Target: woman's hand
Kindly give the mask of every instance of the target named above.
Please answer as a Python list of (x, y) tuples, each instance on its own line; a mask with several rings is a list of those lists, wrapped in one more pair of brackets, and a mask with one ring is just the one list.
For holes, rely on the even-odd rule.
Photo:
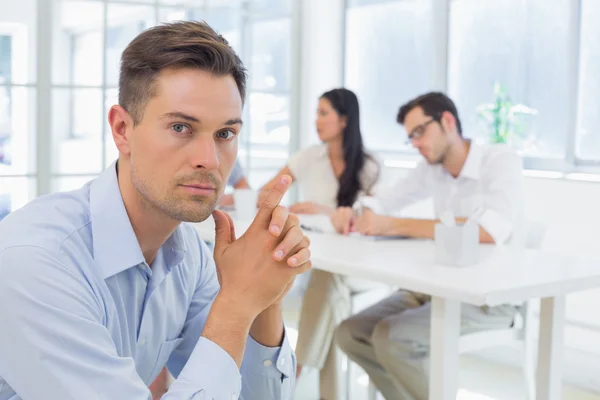
[(330, 215), (330, 219), (332, 224), (337, 232), (341, 234), (346, 235), (353, 230), (354, 214), (351, 207), (338, 207), (335, 212)]

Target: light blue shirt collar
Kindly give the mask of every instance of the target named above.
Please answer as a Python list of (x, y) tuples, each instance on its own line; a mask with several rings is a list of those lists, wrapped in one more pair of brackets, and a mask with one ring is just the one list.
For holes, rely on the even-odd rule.
[[(92, 182), (90, 189), (90, 213), (92, 229), (94, 258), (102, 270), (104, 280), (127, 269), (144, 263), (145, 259), (127, 213), (118, 184), (116, 161), (100, 175), (97, 179)], [(168, 270), (183, 260), (185, 252), (184, 238), (179, 225), (162, 247), (157, 256), (162, 255)]]

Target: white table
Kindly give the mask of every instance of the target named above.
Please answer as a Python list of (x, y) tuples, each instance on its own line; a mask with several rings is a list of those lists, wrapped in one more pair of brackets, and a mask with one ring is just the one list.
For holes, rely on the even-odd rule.
[[(464, 302), (479, 306), (486, 305), (491, 306), (541, 297), (538, 367), (537, 372), (537, 400), (562, 400), (562, 373), (563, 337), (566, 294), (600, 286), (600, 261), (530, 250), (486, 245), (480, 246), (480, 262), (473, 267), (455, 268), (436, 264), (433, 242), (424, 240), (374, 241), (328, 233), (318, 233), (307, 231), (311, 244), (313, 267), (335, 273), (378, 281), (432, 296), (430, 372), (430, 400), (455, 400), (458, 387), (458, 346), (460, 334), (460, 303)], [(195, 226), (203, 240), (214, 241), (214, 226), (210, 220)], [(245, 230), (250, 222), (236, 221), (236, 230), (239, 237)]]

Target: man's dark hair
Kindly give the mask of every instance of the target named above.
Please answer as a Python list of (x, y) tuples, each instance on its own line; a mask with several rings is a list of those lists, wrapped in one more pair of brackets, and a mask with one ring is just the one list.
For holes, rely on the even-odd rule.
[(143, 111), (150, 98), (156, 94), (156, 84), (155, 80), (160, 71), (166, 68), (197, 68), (211, 73), (217, 76), (223, 76), (230, 75), (234, 78), (243, 102), (245, 99), (247, 74), (242, 62), (235, 52), (224, 38), (204, 22), (187, 21), (163, 24), (153, 27), (141, 33), (127, 46), (122, 55), (119, 82), (119, 104), (128, 111), (137, 125), (143, 118)]
[(429, 116), (439, 122), (443, 112), (449, 112), (454, 116), (458, 132), (462, 137), (462, 128), (457, 109), (453, 101), (446, 95), (440, 92), (430, 92), (419, 96), (400, 107), (397, 117), (397, 121), (399, 124), (403, 124), (408, 113), (417, 107), (421, 107), (425, 115)]

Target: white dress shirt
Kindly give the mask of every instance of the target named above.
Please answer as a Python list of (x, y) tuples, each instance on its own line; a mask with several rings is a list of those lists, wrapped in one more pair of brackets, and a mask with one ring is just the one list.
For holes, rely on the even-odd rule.
[[(288, 162), (288, 167), (299, 185), (300, 189), (300, 198), (304, 201), (308, 201), (319, 204), (325, 205), (334, 209), (338, 207), (337, 200), (337, 195), (339, 188), (339, 181), (334, 172), (327, 150), (327, 145), (321, 144), (312, 146), (299, 151), (290, 158)], [(379, 164), (371, 159), (366, 159), (364, 167), (360, 174), (361, 178), (362, 189), (358, 196), (370, 194), (379, 176)]]
[(522, 161), (518, 154), (506, 145), (479, 145), (472, 142), (464, 165), (459, 175), (455, 178), (440, 164), (431, 164), (423, 161), (403, 179), (388, 188), (384, 188), (372, 197), (364, 197), (359, 200), (360, 205), (371, 209), (378, 214), (391, 215), (420, 200), (433, 197), (435, 215), (439, 218), (447, 209), (456, 217), (473, 217), (483, 229), (491, 235), (496, 244), (519, 243), (523, 241), (524, 182), (522, 172)]

